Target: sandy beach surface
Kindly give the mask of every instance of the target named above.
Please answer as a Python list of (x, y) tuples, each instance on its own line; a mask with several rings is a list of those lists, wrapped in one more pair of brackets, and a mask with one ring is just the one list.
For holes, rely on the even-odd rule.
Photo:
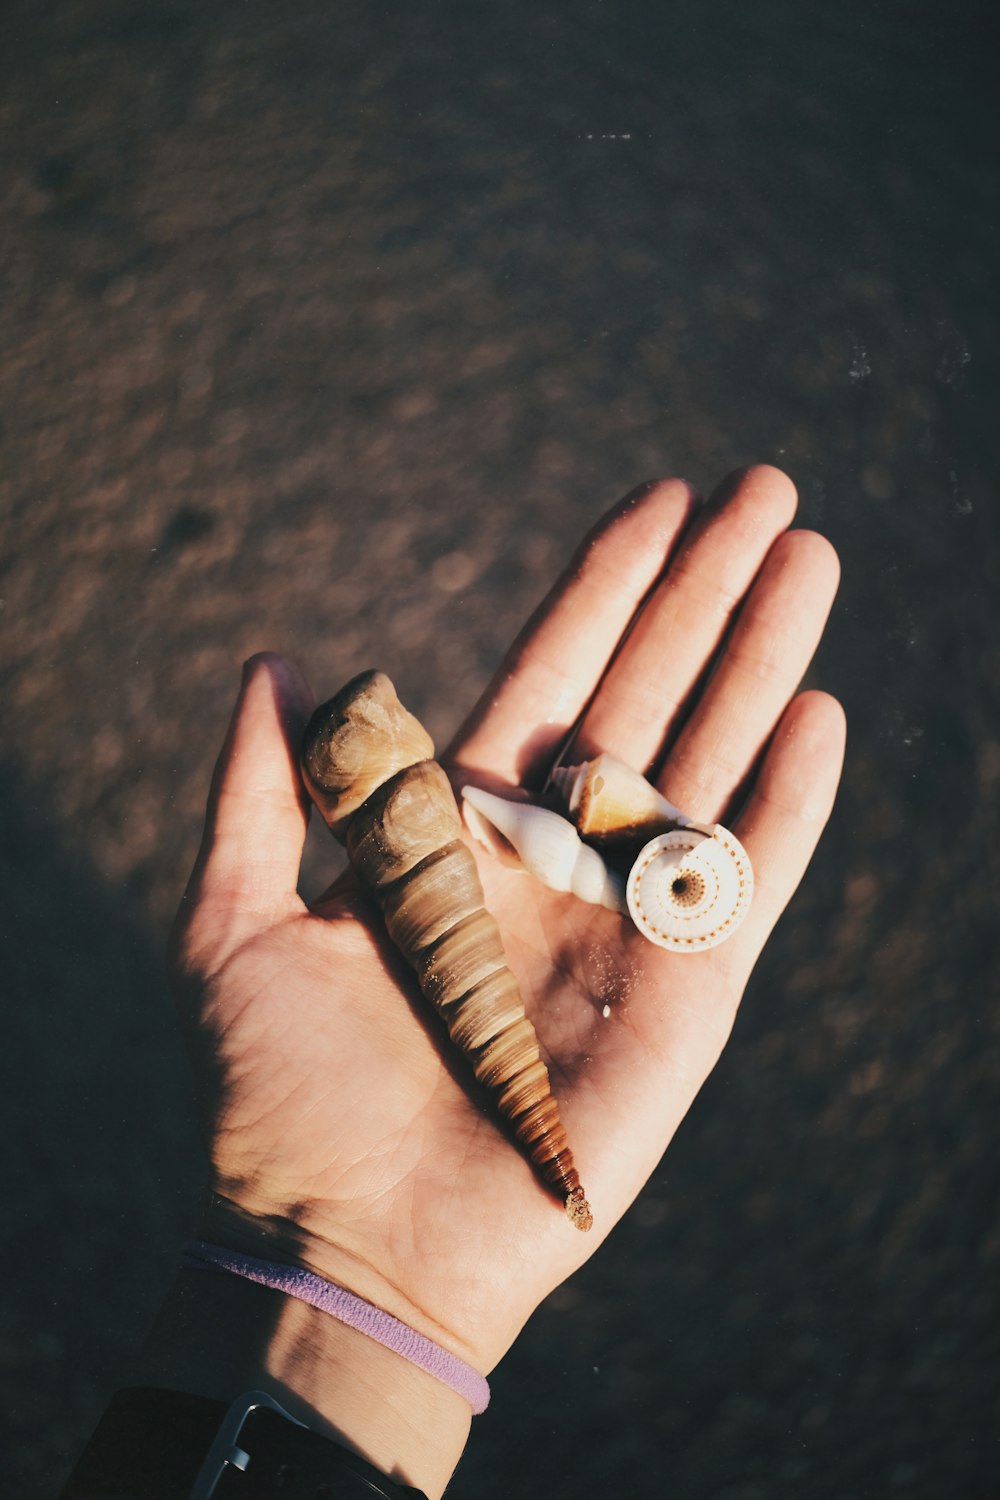
[[(494, 1391), (449, 1495), (546, 1496), (984, 1500), (997, 1492), (1000, 1230), (996, 1140), (998, 805), (997, 267), (1000, 263), (993, 44), (986, 5), (577, 1), (573, 4), (266, 4), (261, 0), (9, 0), (0, 19), (0, 686), (0, 921), (4, 950), (0, 1492), (17, 1500), (52, 1495), (89, 1432), (170, 1275), (202, 1177), (190, 1092), (160, 973), (163, 938), (196, 848), (205, 789), (246, 655), (265, 646), (294, 656), (323, 696), (364, 666), (381, 665), (443, 742), (578, 537), (615, 498), (646, 478), (679, 472), (707, 491), (731, 468), (759, 458), (787, 468), (800, 492), (799, 523), (826, 531), (844, 559), (843, 590), (809, 681), (841, 696), (851, 725), (845, 784), (823, 848), (753, 977), (731, 1044), (645, 1191), (594, 1261), (546, 1304), (493, 1376)], [(311, 832), (302, 885), (315, 893), (337, 865), (333, 849)]]

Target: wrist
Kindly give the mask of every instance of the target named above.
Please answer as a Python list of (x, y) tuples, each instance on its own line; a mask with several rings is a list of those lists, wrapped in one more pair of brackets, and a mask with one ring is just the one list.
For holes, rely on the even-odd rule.
[[(421, 1297), (410, 1290), (407, 1273), (419, 1258), (411, 1253), (383, 1269), (381, 1253), (373, 1253), (372, 1236), (352, 1236), (348, 1230), (338, 1238), (318, 1235), (280, 1213), (252, 1210), (215, 1191), (197, 1224), (196, 1239), (250, 1257), (303, 1269), (347, 1291), (382, 1310), (484, 1374), (493, 1368), (516, 1336), (528, 1313), (513, 1328), (497, 1333), (490, 1319), (480, 1313), (470, 1319), (459, 1295), (461, 1281), (455, 1278), (440, 1279), (435, 1291), (447, 1290), (447, 1306), (441, 1307), (441, 1296)], [(462, 1316), (452, 1316), (460, 1307)]]
[(262, 1389), (315, 1431), (353, 1449), (382, 1472), (423, 1491), (432, 1500), (441, 1495), (467, 1440), (471, 1418), (468, 1404), (459, 1395), (390, 1350), (305, 1303), (235, 1277), (193, 1271), (181, 1273), (163, 1304), (143, 1355), (139, 1376), (142, 1383), (164, 1386), (228, 1402), (244, 1390)]

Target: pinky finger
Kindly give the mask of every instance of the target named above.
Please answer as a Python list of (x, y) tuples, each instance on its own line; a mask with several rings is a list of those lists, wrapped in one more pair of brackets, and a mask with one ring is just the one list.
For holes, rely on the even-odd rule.
[(824, 692), (807, 691), (792, 700), (775, 730), (746, 807), (733, 829), (749, 854), (754, 873), (754, 897), (748, 920), (733, 940), (732, 958), (749, 972), (805, 873), (833, 807), (843, 764), (846, 735), (845, 713), (837, 700)]

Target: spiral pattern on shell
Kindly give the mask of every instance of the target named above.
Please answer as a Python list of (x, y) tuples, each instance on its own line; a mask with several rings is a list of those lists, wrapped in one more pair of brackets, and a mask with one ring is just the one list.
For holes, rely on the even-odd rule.
[(678, 828), (651, 840), (641, 851), (632, 868), (626, 886), (627, 905), (636, 925), (653, 944), (677, 952), (692, 952), (714, 947), (732, 934), (747, 915), (753, 895), (753, 875), (747, 852), (730, 831), (717, 824), (711, 837), (690, 828)]
[(490, 1093), (525, 1155), (548, 1185), (564, 1198), (567, 1215), (578, 1229), (589, 1230), (592, 1220), (532, 1024), (526, 1015), (516, 979), (507, 965), (499, 929), (487, 909), (475, 862), (461, 838), (461, 817), (445, 771), (430, 757), (434, 748), (426, 732), (399, 702), (390, 680), (379, 672), (362, 673), (313, 714), (303, 739), (302, 764), (305, 782), (330, 829), (345, 842), (352, 869), (380, 904), (390, 939), (414, 969), (423, 995), (442, 1016), (453, 1044), (469, 1060), (476, 1078)]

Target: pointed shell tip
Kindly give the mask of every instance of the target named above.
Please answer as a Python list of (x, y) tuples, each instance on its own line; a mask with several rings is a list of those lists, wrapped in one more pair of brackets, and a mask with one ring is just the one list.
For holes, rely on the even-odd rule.
[(568, 1217), (575, 1228), (583, 1232), (589, 1231), (593, 1225), (593, 1217), (589, 1204), (584, 1195), (582, 1188), (577, 1188), (567, 1195), (565, 1202), (565, 1210)]

